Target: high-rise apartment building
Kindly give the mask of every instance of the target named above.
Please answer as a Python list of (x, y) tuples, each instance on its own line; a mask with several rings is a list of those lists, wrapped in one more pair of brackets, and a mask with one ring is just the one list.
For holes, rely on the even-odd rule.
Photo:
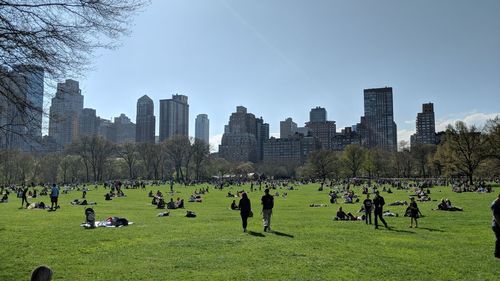
[(153, 100), (146, 95), (145, 95), (138, 99), (137, 103), (136, 120), (136, 142), (144, 142), (155, 143), (155, 127), (156, 125), (154, 111), (154, 104)]
[(50, 108), (49, 127), (49, 136), (53, 137), (56, 143), (61, 147), (62, 147), (76, 140), (78, 136), (79, 117), (83, 109), (83, 102), (84, 98), (79, 87), (79, 83), (74, 80), (68, 79), (63, 83), (58, 83), (56, 94), (52, 101)]
[(195, 120), (195, 139), (198, 139), (203, 141), (207, 144), (209, 144), (209, 122), (208, 115), (206, 114), (198, 114)]
[(84, 108), (81, 113), (80, 115), (79, 126), (79, 135), (82, 136), (88, 136), (97, 135), (99, 123), (98, 118), (96, 114), (96, 110), (91, 108)]
[(114, 133), (113, 140), (114, 143), (120, 144), (128, 142), (134, 142), (136, 138), (136, 124), (132, 123), (130, 119), (125, 114), (121, 114), (119, 117), (115, 117), (114, 119), (113, 128)]
[(331, 149), (331, 145), (332, 139), (335, 135), (336, 131), (336, 125), (335, 121), (327, 121), (327, 112), (325, 108), (317, 107), (310, 110), (310, 121), (306, 123), (306, 127), (308, 128), (311, 135), (317, 138), (320, 142), (323, 149)]
[(287, 138), (293, 136), (298, 130), (297, 123), (293, 122), (292, 118), (288, 118), (283, 121), (280, 121), (280, 138)]
[(362, 137), (366, 139), (364, 142), (369, 148), (376, 147), (391, 151), (396, 151), (397, 147), (397, 129), (393, 113), (393, 91), (391, 87), (382, 88), (364, 89), (364, 118), (362, 118), (363, 122), (361, 124), (365, 131)]
[(225, 131), (222, 138), (221, 144), (219, 147), (219, 153), (221, 157), (231, 162), (248, 162), (246, 161), (257, 162), (262, 160), (264, 142), (269, 138), (269, 125), (264, 122), (262, 118), (256, 119), (254, 114), (248, 113), (246, 108), (242, 106), (238, 106), (236, 112), (232, 113), (228, 125), (225, 126)]
[[(11, 70), (4, 68), (0, 69), (0, 87), (2, 92), (10, 94), (13, 99), (7, 99), (4, 95), (0, 99), (0, 126), (2, 129), (0, 132), (0, 146), (4, 148), (11, 148), (20, 149), (26, 151), (36, 150), (40, 145), (42, 138), (42, 125), (43, 105), (44, 83), (44, 72), (43, 68), (31, 65), (14, 65)], [(19, 102), (13, 103), (16, 98)]]
[(172, 137), (176, 135), (189, 136), (189, 112), (188, 97), (184, 95), (179, 95), (177, 94), (172, 96), (172, 99), (160, 100), (160, 141), (163, 141)]
[(416, 123), (416, 133), (411, 136), (411, 145), (412, 147), (419, 144), (436, 144), (435, 120), (435, 116), (434, 112), (433, 103), (427, 103), (422, 105), (422, 112), (417, 114)]
[(326, 109), (318, 106), (319, 107), (314, 108), (310, 110), (310, 122), (326, 122), (327, 120), (327, 113)]

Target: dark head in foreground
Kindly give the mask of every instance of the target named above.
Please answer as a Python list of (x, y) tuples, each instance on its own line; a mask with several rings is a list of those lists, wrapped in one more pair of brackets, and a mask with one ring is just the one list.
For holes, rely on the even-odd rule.
[(32, 272), (31, 279), (31, 281), (48, 281), (52, 280), (53, 271), (48, 267), (43, 265), (38, 267)]

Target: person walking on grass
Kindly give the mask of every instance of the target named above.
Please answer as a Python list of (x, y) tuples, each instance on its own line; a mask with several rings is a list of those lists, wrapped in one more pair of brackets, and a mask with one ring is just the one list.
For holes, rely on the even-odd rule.
[(363, 204), (365, 212), (365, 220), (366, 224), (372, 224), (372, 210), (373, 202), (370, 198), (370, 194), (367, 194), (367, 198), (363, 201)]
[(419, 214), (421, 214), (416, 202), (415, 201), (414, 197), (411, 197), (411, 201), (408, 208), (409, 208), (409, 213), (411, 221), (410, 228), (414, 227), (413, 226), (413, 222), (415, 222), (415, 228), (419, 227), (418, 226), (418, 222), (417, 220), (419, 216)]
[(50, 192), (51, 204), (51, 210), (55, 211), (58, 207), (58, 202), (59, 190), (55, 183), (52, 185), (51, 194)]
[(378, 190), (374, 193), (376, 194), (374, 199), (373, 202), (374, 207), (375, 225), (375, 229), (378, 229), (378, 218), (383, 223), (386, 228), (388, 228), (388, 226), (386, 222), (383, 217), (383, 206), (385, 205), (385, 201), (383, 197), (381, 196), (380, 195)]
[(22, 191), (22, 202), (21, 209), (24, 205), (25, 202), (26, 204), (26, 209), (29, 205), (29, 203), (27, 199), (28, 187), (24, 187)]
[(243, 232), (247, 232), (247, 222), (249, 215), (250, 217), (251, 209), (251, 203), (248, 197), (247, 193), (243, 192), (241, 196), (243, 197), (240, 199), (238, 207), (240, 211), (240, 215), (242, 220)]
[(265, 190), (265, 194), (261, 199), (261, 203), (263, 208), (262, 211), (263, 218), (264, 232), (269, 231), (272, 229), (270, 227), (271, 223), (272, 210), (274, 206), (274, 200), (273, 196), (269, 194), (269, 190), (267, 187)]
[(496, 237), (495, 250), (494, 255), (496, 259), (500, 259), (500, 195), (499, 193), (496, 199), (493, 203), (492, 202), (491, 208), (493, 215), (492, 228), (494, 232)]

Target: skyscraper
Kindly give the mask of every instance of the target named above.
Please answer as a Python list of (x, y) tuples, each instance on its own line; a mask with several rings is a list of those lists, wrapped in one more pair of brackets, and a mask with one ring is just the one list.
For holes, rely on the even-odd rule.
[(153, 100), (146, 95), (145, 95), (138, 99), (137, 103), (136, 122), (136, 142), (144, 142), (155, 143), (155, 125), (154, 104)]
[(76, 140), (78, 135), (79, 117), (83, 109), (83, 103), (84, 97), (81, 95), (81, 91), (79, 87), (79, 83), (74, 80), (68, 79), (63, 83), (57, 83), (57, 91), (55, 96), (52, 100), (50, 108), (49, 127), (49, 136), (52, 136), (57, 144), (62, 147)]
[(435, 144), (436, 142), (435, 122), (435, 118), (433, 106), (433, 103), (422, 104), (422, 112), (417, 114), (416, 123), (416, 133), (411, 136), (411, 146), (422, 144)]
[(369, 148), (376, 147), (391, 151), (396, 151), (397, 147), (397, 129), (393, 114), (393, 91), (391, 87), (382, 88), (364, 89), (364, 121), (366, 123), (361, 125), (367, 130), (364, 136), (367, 142), (363, 141)]
[[(44, 92), (44, 72), (43, 68), (31, 65), (14, 65), (11, 71), (3, 67), (0, 71), (0, 83), (1, 91), (5, 93), (9, 93), (14, 99), (8, 99), (3, 96), (0, 99), (0, 126), (2, 130), (0, 133), (0, 146), (4, 148), (14, 148), (29, 151), (35, 149), (41, 143), (42, 135), (43, 94)], [(20, 101), (16, 104), (12, 103), (15, 98)]]
[(322, 149), (331, 149), (332, 138), (335, 136), (336, 130), (336, 125), (335, 121), (327, 121), (327, 112), (325, 108), (317, 107), (310, 110), (310, 121), (306, 123), (306, 126), (309, 130), (312, 136), (316, 137), (320, 141)]
[(124, 113), (119, 116), (114, 118), (114, 122), (112, 126), (112, 130), (114, 134), (112, 137), (112, 141), (118, 144), (135, 141), (136, 137), (136, 124), (132, 123), (130, 119)]
[(209, 120), (207, 114), (200, 114), (196, 116), (195, 125), (195, 138), (203, 141), (207, 144), (209, 144)]
[(176, 135), (188, 136), (189, 132), (189, 112), (188, 97), (184, 95), (179, 95), (177, 94), (172, 96), (172, 99), (160, 100), (160, 141), (163, 141), (172, 137)]
[(248, 113), (246, 108), (242, 106), (238, 106), (236, 112), (232, 113), (228, 125), (225, 126), (225, 131), (222, 138), (221, 144), (219, 147), (219, 153), (221, 157), (231, 162), (248, 162), (246, 161), (257, 162), (262, 160), (264, 142), (269, 138), (269, 125), (264, 122), (262, 118), (256, 119), (254, 114)]
[(84, 108), (81, 113), (80, 115), (79, 126), (79, 135), (82, 136), (88, 136), (97, 135), (98, 131), (99, 122), (96, 114), (96, 110), (91, 108)]
[(288, 118), (283, 121), (280, 121), (280, 138), (287, 138), (294, 135), (297, 131), (297, 123), (293, 122), (292, 118)]
[(319, 107), (314, 108), (310, 110), (310, 122), (326, 122), (327, 120), (327, 114), (326, 109), (318, 106)]

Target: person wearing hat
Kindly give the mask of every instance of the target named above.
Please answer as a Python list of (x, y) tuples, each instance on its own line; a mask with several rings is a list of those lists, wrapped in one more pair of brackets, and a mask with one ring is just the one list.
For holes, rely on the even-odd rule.
[(375, 229), (378, 229), (378, 218), (383, 223), (386, 228), (388, 228), (388, 226), (386, 222), (383, 217), (383, 206), (385, 205), (385, 201), (383, 197), (381, 195), (380, 197), (379, 191), (376, 191), (375, 194), (376, 194), (373, 200), (374, 209)]
[(492, 228), (494, 232), (496, 237), (495, 252), (494, 251), (495, 258), (500, 259), (500, 194), (498, 194), (497, 198), (493, 202), (491, 206), (491, 208), (493, 215)]

